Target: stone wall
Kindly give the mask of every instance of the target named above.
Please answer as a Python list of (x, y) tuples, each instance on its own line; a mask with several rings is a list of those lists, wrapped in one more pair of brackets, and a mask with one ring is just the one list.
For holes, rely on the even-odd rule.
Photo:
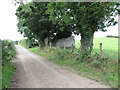
[(71, 37), (60, 39), (55, 43), (55, 46), (61, 48), (63, 48), (65, 45), (66, 48), (70, 48), (75, 46), (75, 41), (74, 36), (71, 36)]
[[(52, 43), (51, 45), (55, 47), (64, 48), (62, 47), (70, 48), (75, 46), (75, 41), (74, 36), (71, 36), (71, 37), (60, 39), (55, 43)], [(49, 41), (47, 37), (44, 41), (45, 42), (45, 46), (50, 46), (50, 42)]]

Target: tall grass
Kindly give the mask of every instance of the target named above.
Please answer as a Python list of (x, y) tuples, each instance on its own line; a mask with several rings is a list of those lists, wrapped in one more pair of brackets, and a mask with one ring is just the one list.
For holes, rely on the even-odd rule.
[[(117, 88), (118, 86), (118, 63), (117, 44), (117, 39), (107, 38), (97, 38), (99, 39), (94, 39), (94, 46), (95, 44), (92, 54), (86, 58), (86, 59), (83, 63), (82, 61), (81, 63), (82, 59), (80, 56), (80, 50), (78, 46), (78, 44), (76, 44), (76, 47), (79, 49), (67, 49), (51, 48), (45, 47), (47, 48), (42, 48), (42, 49), (38, 47), (34, 48), (31, 48), (30, 50), (41, 56), (45, 57), (50, 60), (62, 66), (67, 66), (71, 67), (78, 72), (78, 74), (85, 76), (92, 79), (100, 82), (111, 86), (112, 87)], [(99, 43), (103, 42), (103, 53), (102, 57), (100, 57), (99, 52)], [(113, 40), (113, 44), (112, 42)]]

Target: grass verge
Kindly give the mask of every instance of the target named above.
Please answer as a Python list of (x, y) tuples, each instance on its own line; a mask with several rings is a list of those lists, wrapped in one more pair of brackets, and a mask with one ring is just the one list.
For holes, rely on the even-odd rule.
[(14, 71), (14, 67), (13, 63), (9, 62), (6, 62), (2, 67), (2, 88), (8, 88), (10, 84), (10, 82), (12, 78)]
[(2, 40), (2, 88), (9, 88), (10, 82), (14, 72), (14, 66), (12, 62), (11, 63), (12, 58), (16, 56), (16, 51), (13, 41), (9, 40)]
[[(115, 53), (113, 53), (114, 51), (110, 53), (108, 52), (110, 51), (104, 51), (103, 56), (101, 57), (99, 57), (99, 53), (96, 52), (98, 52), (97, 49), (94, 49), (90, 57), (85, 60), (87, 61), (81, 62), (82, 59), (78, 56), (80, 56), (79, 51), (79, 49), (67, 49), (51, 48), (46, 48), (48, 47), (41, 49), (38, 47), (35, 48), (31, 48), (30, 50), (35, 53), (41, 56), (45, 57), (50, 60), (62, 66), (68, 66), (72, 68), (78, 72), (78, 74), (85, 76), (89, 78), (97, 81), (101, 83), (103, 83), (110, 86), (114, 88), (117, 88), (118, 86), (118, 61), (116, 56), (114, 56)], [(108, 57), (112, 55), (110, 54), (113, 54), (114, 57)]]

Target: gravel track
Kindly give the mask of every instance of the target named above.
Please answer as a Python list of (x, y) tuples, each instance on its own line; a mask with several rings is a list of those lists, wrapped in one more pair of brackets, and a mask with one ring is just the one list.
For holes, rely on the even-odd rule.
[(16, 69), (13, 79), (11, 83), (11, 88), (108, 88), (108, 86), (103, 85), (95, 81), (82, 76), (78, 75), (67, 69), (55, 64), (50, 61), (45, 59), (42, 57), (37, 55), (18, 45), (16, 45), (17, 55), (15, 59), (14, 58), (13, 63), (15, 63)]

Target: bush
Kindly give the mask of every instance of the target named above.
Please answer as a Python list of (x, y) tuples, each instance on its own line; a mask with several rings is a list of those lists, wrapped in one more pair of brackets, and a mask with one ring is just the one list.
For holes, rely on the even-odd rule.
[(22, 46), (26, 48), (30, 48), (34, 47), (39, 46), (38, 42), (33, 40), (25, 39), (21, 39), (23, 40), (19, 40), (18, 43)]
[(14, 70), (14, 65), (9, 61), (11, 61), (13, 57), (15, 57), (16, 54), (14, 44), (11, 40), (2, 40), (2, 88), (8, 88), (9, 87), (10, 81), (12, 77)]
[(2, 43), (2, 59), (5, 60), (11, 60), (12, 57), (15, 57), (16, 54), (15, 51), (14, 43), (10, 40), (3, 40)]

